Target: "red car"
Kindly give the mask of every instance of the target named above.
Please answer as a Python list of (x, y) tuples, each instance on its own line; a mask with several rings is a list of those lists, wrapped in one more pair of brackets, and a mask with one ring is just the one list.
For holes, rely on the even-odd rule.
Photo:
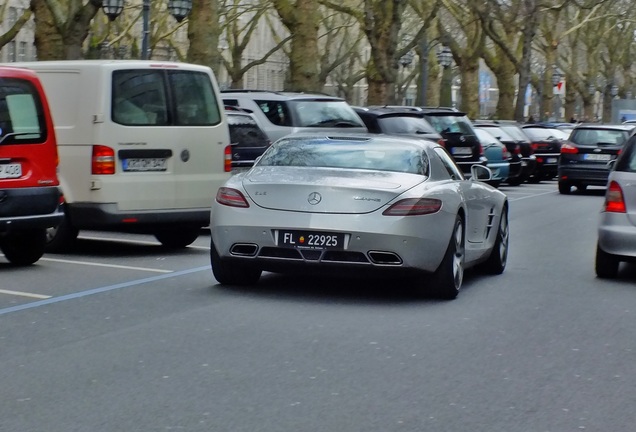
[(13, 67), (0, 67), (0, 249), (8, 261), (16, 265), (29, 265), (40, 259), (45, 249), (47, 228), (56, 226), (62, 221), (61, 198), (57, 174), (58, 156), (54, 127), (48, 104), (43, 89), (35, 72)]

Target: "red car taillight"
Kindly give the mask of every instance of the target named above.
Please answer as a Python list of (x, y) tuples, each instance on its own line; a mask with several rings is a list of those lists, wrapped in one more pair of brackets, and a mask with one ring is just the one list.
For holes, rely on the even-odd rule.
[(115, 155), (114, 150), (109, 147), (100, 145), (94, 145), (92, 148), (91, 173), (95, 175), (110, 175), (115, 174)]
[(438, 144), (439, 144), (443, 147), (447, 146), (446, 145), (446, 140), (442, 138), (438, 140)]
[(578, 148), (570, 144), (566, 143), (564, 143), (561, 147), (561, 153), (564, 154), (576, 154), (579, 152)]
[(626, 207), (624, 199), (622, 190), (620, 186), (616, 181), (612, 181), (607, 189), (605, 202), (604, 209), (607, 212), (626, 213)]
[(221, 204), (233, 207), (249, 208), (249, 204), (242, 193), (238, 190), (224, 187), (220, 187), (218, 191), (216, 197), (216, 201)]
[(400, 216), (423, 215), (435, 213), (441, 209), (442, 205), (442, 201), (437, 199), (421, 198), (410, 198), (401, 200), (394, 204), (382, 213), (386, 216)]
[(232, 147), (233, 146), (229, 145), (225, 147), (224, 152), (224, 172), (231, 172), (232, 170)]

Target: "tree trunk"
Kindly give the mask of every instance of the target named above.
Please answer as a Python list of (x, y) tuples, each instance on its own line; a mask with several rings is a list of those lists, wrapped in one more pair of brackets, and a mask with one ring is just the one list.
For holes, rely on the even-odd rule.
[(219, 23), (219, 11), (218, 0), (193, 0), (192, 5), (192, 9), (188, 19), (188, 31), (189, 47), (186, 59), (188, 62), (210, 67), (214, 72), (218, 74), (220, 67), (221, 60), (218, 48), (219, 38), (221, 30)]
[(38, 60), (57, 60), (65, 58), (65, 49), (62, 37), (55, 25), (54, 18), (45, 0), (32, 0), (30, 5), (34, 18), (34, 44), (36, 48)]
[(526, 103), (525, 98), (526, 90), (531, 81), (531, 76), (532, 44), (537, 30), (539, 1), (533, 0), (524, 0), (524, 4), (526, 13), (526, 18), (523, 33), (521, 64), (519, 72), (519, 92), (514, 113), (514, 119), (519, 122), (525, 121), (525, 107)]
[(460, 91), (461, 99), (460, 110), (468, 115), (469, 118), (477, 118), (479, 114), (479, 62), (477, 58), (463, 61), (460, 68), (461, 80), (461, 87)]

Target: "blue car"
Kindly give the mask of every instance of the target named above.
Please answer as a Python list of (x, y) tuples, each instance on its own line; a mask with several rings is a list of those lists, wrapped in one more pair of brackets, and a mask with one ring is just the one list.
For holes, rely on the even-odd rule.
[(487, 165), (493, 173), (492, 178), (488, 183), (495, 187), (500, 187), (498, 186), (509, 177), (510, 159), (511, 156), (504, 144), (503, 144), (496, 138), (484, 130), (475, 127), (475, 133), (482, 147), (484, 155), (487, 159)]

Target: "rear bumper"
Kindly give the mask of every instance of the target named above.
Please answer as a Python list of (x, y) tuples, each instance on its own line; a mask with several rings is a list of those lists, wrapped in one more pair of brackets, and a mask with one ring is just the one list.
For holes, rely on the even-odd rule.
[(606, 186), (609, 175), (609, 170), (605, 168), (597, 168), (599, 169), (591, 168), (583, 169), (570, 166), (559, 166), (558, 171), (558, 177), (559, 181), (565, 181), (580, 184), (599, 186)]
[(0, 189), (0, 231), (5, 231), (21, 229), (46, 228), (53, 227), (59, 225), (63, 219), (64, 215), (60, 207), (60, 192), (57, 186), (51, 186), (49, 187), (17, 188), (13, 189), (9, 188), (4, 189)]
[(113, 229), (151, 232), (159, 228), (169, 228), (190, 226), (195, 227), (203, 227), (209, 224), (210, 208), (178, 209), (173, 209), (126, 212), (119, 211), (116, 204), (74, 203), (67, 206), (67, 212), (73, 226), (80, 229)]
[(627, 215), (623, 213), (615, 213), (601, 212), (598, 234), (598, 243), (600, 248), (607, 253), (629, 260), (636, 259), (636, 227), (629, 220)]

